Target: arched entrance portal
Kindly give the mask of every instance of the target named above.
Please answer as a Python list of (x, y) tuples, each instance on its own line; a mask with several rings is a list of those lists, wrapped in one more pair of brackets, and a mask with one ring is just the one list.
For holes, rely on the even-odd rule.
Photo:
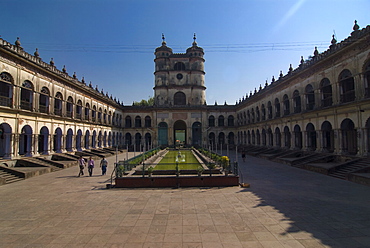
[(10, 125), (6, 123), (2, 123), (1, 125), (0, 123), (0, 158), (6, 159), (10, 159), (11, 157), (11, 147), (12, 129)]
[(174, 143), (176, 145), (186, 145), (186, 136), (187, 138), (186, 129), (186, 124), (184, 121), (180, 120), (179, 120), (174, 123)]
[(347, 153), (351, 155), (356, 155), (357, 153), (357, 130), (355, 129), (355, 125), (352, 120), (348, 119), (346, 119), (341, 123), (342, 139), (342, 147), (343, 153)]
[(192, 145), (199, 146), (201, 146), (202, 142), (201, 144), (202, 139), (201, 124), (200, 122), (194, 122), (192, 126)]
[(168, 127), (167, 123), (163, 122), (160, 122), (158, 126), (158, 144), (159, 146), (164, 145), (168, 145)]

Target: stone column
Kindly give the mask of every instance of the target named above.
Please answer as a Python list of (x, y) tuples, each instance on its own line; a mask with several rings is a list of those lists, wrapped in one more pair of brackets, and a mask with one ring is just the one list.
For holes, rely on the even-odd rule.
[(343, 148), (343, 135), (341, 130), (339, 129), (335, 129), (334, 132), (335, 149), (335, 152), (339, 154), (343, 154), (344, 153)]
[(309, 132), (305, 131), (300, 132), (302, 133), (302, 150), (305, 151), (311, 150), (309, 148), (309, 146), (312, 141), (310, 142), (309, 136), (308, 138), (308, 136)]
[(323, 134), (321, 130), (317, 130), (316, 133), (316, 151), (321, 152), (323, 152)]
[(62, 134), (61, 139), (61, 149), (60, 149), (62, 153), (66, 152), (67, 151), (66, 148), (66, 135), (64, 134)]
[(33, 156), (37, 154), (38, 153), (37, 149), (38, 151), (37, 147), (38, 149), (38, 134), (32, 134), (32, 143), (31, 152), (31, 156)]
[(364, 143), (363, 152), (364, 150), (363, 155), (365, 156), (369, 156), (370, 154), (370, 149), (369, 145), (370, 129), (368, 128), (364, 128), (363, 131), (363, 145)]
[(13, 152), (13, 157), (19, 157), (18, 150), (19, 152), (19, 134), (14, 133), (12, 137), (13, 139), (13, 149), (12, 154)]
[(364, 139), (365, 135), (365, 131), (364, 128), (358, 128), (357, 131), (357, 156), (361, 156), (365, 155), (366, 150), (365, 147)]

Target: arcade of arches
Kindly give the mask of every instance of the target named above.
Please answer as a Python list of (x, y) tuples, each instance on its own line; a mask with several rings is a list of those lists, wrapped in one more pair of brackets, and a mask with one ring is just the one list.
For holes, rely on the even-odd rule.
[(332, 42), (327, 51), (321, 53), (317, 51), (306, 60), (302, 60), (296, 69), (290, 68), (286, 75), (281, 72), (278, 79), (272, 78), (271, 82), (242, 97), (235, 105), (206, 105), (205, 94), (204, 50), (197, 45), (195, 36), (192, 46), (187, 49), (185, 53), (173, 53), (163, 40), (162, 45), (155, 49), (155, 67), (154, 106), (125, 106), (107, 93), (86, 84), (83, 79), (78, 80), (75, 74), (71, 76), (64, 70), (58, 70), (52, 61), (45, 63), (39, 57), (27, 53), (17, 44), (13, 45), (0, 38), (0, 159), (14, 159), (22, 157), (118, 146), (138, 151), (160, 145), (168, 145), (203, 146), (214, 149), (248, 145), (361, 156), (368, 156), (370, 152), (370, 46), (367, 42), (370, 38), (370, 26), (360, 30), (356, 28), (344, 42)]

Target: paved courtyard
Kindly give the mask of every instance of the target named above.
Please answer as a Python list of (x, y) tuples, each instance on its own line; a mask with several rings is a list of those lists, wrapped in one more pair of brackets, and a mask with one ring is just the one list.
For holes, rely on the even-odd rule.
[[(110, 177), (115, 157), (109, 157), (108, 175), (100, 177), (100, 170), (96, 167), (93, 178), (86, 176), (77, 178), (78, 168), (74, 167), (0, 187), (0, 247), (154, 247), (200, 247), (209, 248), (228, 247), (232, 248), (243, 247), (271, 247), (275, 248), (284, 247), (370, 247), (370, 187), (365, 186), (298, 169), (261, 159), (247, 156), (247, 162), (241, 164), (243, 181), (251, 184), (250, 188), (231, 187), (227, 188), (135, 189), (104, 189)], [(126, 154), (121, 154), (120, 159), (126, 158)]]

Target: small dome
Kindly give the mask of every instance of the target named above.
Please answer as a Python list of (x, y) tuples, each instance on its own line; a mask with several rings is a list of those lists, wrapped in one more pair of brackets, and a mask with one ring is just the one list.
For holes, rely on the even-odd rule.
[(203, 48), (199, 47), (198, 46), (196, 40), (196, 34), (194, 33), (192, 47), (189, 47), (186, 51), (186, 53), (200, 52), (204, 54)]
[(162, 46), (160, 47), (158, 47), (155, 49), (155, 53), (163, 51), (162, 52), (166, 51), (164, 52), (167, 52), (172, 53), (172, 49), (168, 47), (167, 47), (164, 34), (162, 34)]

